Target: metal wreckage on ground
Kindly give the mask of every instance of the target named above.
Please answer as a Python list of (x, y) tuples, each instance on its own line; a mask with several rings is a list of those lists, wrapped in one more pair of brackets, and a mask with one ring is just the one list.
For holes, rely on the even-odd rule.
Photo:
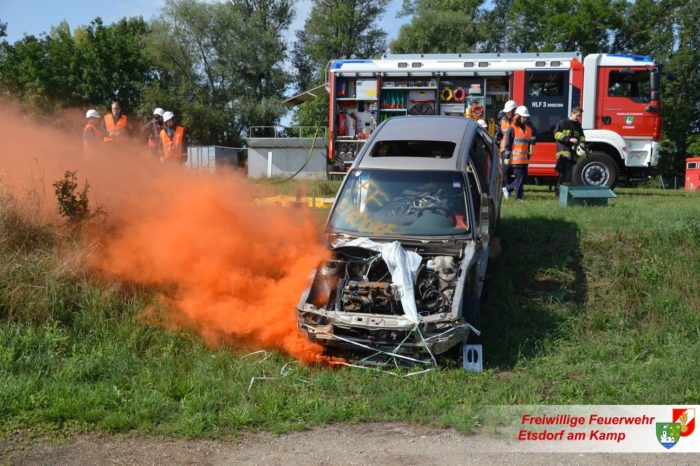
[(332, 257), (317, 268), (297, 307), (298, 325), (308, 338), (352, 360), (354, 364), (388, 366), (435, 366), (440, 355), (461, 351), (464, 369), (479, 371), (484, 367), (481, 337), (480, 301), (495, 227), (500, 215), (500, 173), (496, 150), (489, 135), (472, 120), (437, 116), (394, 118), (380, 125), (357, 158), (345, 179), (331, 211), (327, 226)]

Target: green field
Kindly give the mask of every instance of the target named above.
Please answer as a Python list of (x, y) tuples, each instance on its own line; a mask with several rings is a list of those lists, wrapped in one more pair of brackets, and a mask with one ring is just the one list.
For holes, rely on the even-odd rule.
[[(496, 404), (698, 404), (700, 396), (700, 196), (677, 192), (621, 188), (608, 208), (559, 208), (553, 195), (542, 188), (527, 186), (525, 203), (506, 202), (499, 230), (503, 253), (491, 264), (492, 284), (483, 310), (486, 371), (468, 374), (455, 365), (408, 378), (369, 370), (304, 367), (279, 354), (245, 356), (248, 352), (208, 349), (197, 335), (174, 333), (144, 323), (138, 314), (155, 299), (153, 290), (90, 276), (78, 260), (70, 262), (70, 250), (85, 247), (74, 235), (25, 221), (7, 202), (0, 207), (0, 422), (2, 434), (17, 430), (59, 431), (98, 430), (213, 437), (234, 434), (242, 429), (281, 431), (332, 422), (403, 421), (454, 427), (464, 432), (481, 423), (478, 406)], [(287, 377), (251, 382), (252, 377), (278, 377), (286, 363)]]

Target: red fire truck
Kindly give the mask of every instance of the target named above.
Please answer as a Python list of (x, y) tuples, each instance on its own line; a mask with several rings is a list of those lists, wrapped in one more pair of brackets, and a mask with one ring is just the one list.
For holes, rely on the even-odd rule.
[(579, 53), (540, 53), (535, 54), (502, 54), (390, 55), (374, 60), (359, 59), (334, 61), (330, 64), (327, 85), (330, 94), (329, 143), (328, 157), (336, 169), (347, 168), (375, 127), (390, 117), (410, 115), (452, 115), (463, 118), (470, 105), (480, 104), (484, 110), (483, 117), (493, 135), (499, 112), (506, 101), (512, 99), (528, 108), (537, 133), (537, 142), (529, 167), (529, 175), (535, 177), (555, 177), (555, 147), (553, 129), (559, 120), (568, 116), (572, 107), (581, 106), (584, 110), (582, 123), (591, 154), (580, 160), (574, 171), (574, 183), (613, 186), (621, 176), (630, 179), (644, 177), (658, 162), (661, 129), (659, 71), (651, 57), (625, 54), (591, 54), (582, 59)]

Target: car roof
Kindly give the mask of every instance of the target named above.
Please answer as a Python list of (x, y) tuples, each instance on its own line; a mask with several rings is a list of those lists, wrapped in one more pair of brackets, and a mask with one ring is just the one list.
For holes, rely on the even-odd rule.
[[(471, 135), (477, 131), (478, 124), (470, 118), (459, 118), (451, 116), (407, 116), (391, 118), (378, 127), (356, 160), (355, 168), (399, 169), (404, 170), (449, 170), (454, 171), (466, 166), (466, 158), (463, 154), (462, 143), (466, 135)], [(372, 149), (377, 142), (386, 141), (407, 141), (443, 141), (455, 143), (455, 150), (451, 158), (411, 157), (371, 157)]]

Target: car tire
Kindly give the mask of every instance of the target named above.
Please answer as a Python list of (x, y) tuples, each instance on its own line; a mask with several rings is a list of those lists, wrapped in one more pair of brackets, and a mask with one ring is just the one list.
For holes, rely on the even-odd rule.
[(614, 188), (616, 184), (618, 176), (618, 169), (617, 165), (611, 156), (603, 152), (593, 152), (591, 155), (581, 158), (576, 164), (573, 169), (573, 184), (578, 185), (604, 186), (610, 188)]

